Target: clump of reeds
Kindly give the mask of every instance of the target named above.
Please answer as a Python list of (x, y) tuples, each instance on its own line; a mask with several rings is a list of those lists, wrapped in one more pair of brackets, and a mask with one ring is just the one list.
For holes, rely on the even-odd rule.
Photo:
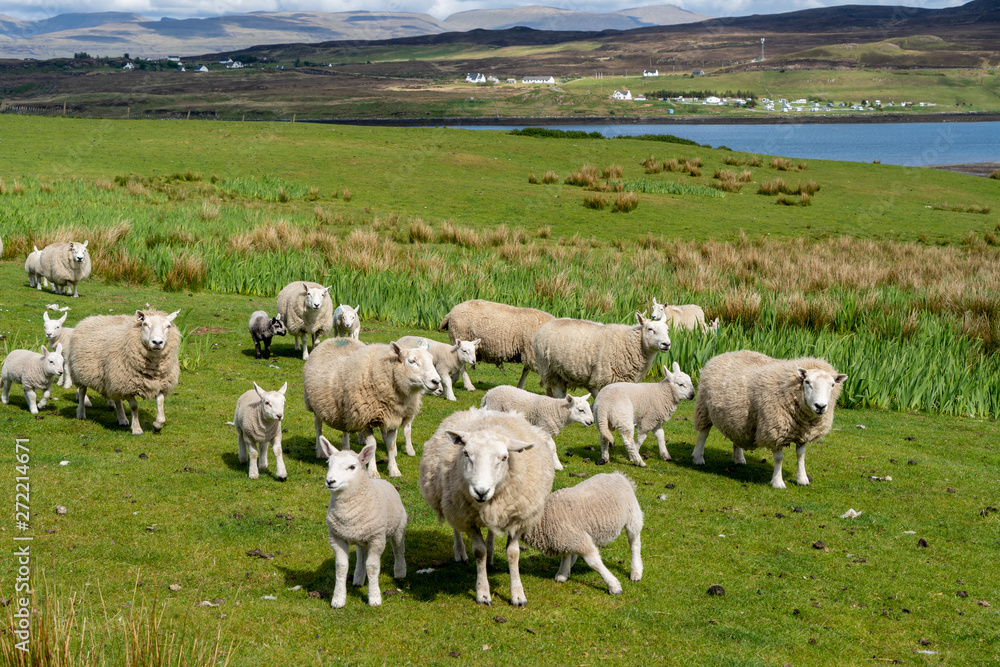
[(542, 184), (553, 184), (559, 182), (559, 177), (553, 170), (548, 170), (543, 176), (541, 180)]
[(991, 210), (989, 205), (953, 205), (946, 203), (941, 203), (930, 206), (934, 210), (938, 210), (958, 212), (984, 214), (988, 214)]
[(220, 206), (218, 202), (207, 201), (203, 201), (201, 207), (199, 214), (200, 221), (213, 221), (218, 219), (220, 211)]
[(541, 239), (546, 239), (551, 238), (552, 232), (551, 226), (546, 225), (546, 226), (541, 227), (536, 230), (536, 236)]
[(630, 212), (636, 209), (638, 205), (638, 195), (634, 192), (620, 192), (615, 198), (612, 208), (613, 212), (621, 212), (625, 213)]
[(451, 222), (447, 221), (442, 224), (439, 234), (439, 241), (443, 243), (452, 243), (463, 247), (476, 248), (480, 246), (482, 242), (479, 236), (474, 230), (467, 228), (454, 226)]
[(723, 164), (734, 166), (741, 166), (746, 164), (747, 160), (746, 158), (741, 157), (733, 155), (725, 155), (722, 160)]
[(1000, 180), (1000, 169), (996, 170), (995, 170), (990, 173), (989, 178), (992, 179)]
[(811, 205), (811, 196), (803, 192), (798, 198), (781, 194), (777, 198), (776, 203), (780, 205), (791, 206), (807, 206)]
[(777, 178), (771, 181), (764, 181), (759, 184), (757, 194), (774, 196), (773, 195), (784, 193), (786, 185), (782, 178)]
[(207, 281), (208, 270), (203, 258), (188, 252), (183, 252), (175, 257), (169, 270), (163, 280), (163, 286), (165, 291), (197, 291), (203, 288)]
[(665, 169), (665, 165), (663, 165), (652, 155), (651, 155), (640, 163), (644, 168), (646, 174), (656, 174)]
[(433, 240), (433, 230), (431, 226), (423, 221), (418, 219), (410, 222), (408, 228), (408, 238), (411, 243), (430, 242)]
[(793, 169), (793, 165), (791, 161), (785, 158), (776, 157), (778, 158), (773, 158), (770, 162), (770, 167), (777, 170), (782, 171), (789, 171)]
[(583, 205), (588, 208), (599, 210), (603, 210), (608, 207), (608, 202), (606, 198), (600, 194), (590, 195), (589, 194), (584, 196), (583, 201)]
[(701, 163), (700, 157), (693, 160), (685, 160), (683, 164), (682, 171), (693, 177), (699, 177), (703, 174), (700, 167)]
[(668, 172), (675, 172), (680, 171), (680, 167), (677, 158), (671, 158), (664, 161), (662, 165), (662, 170)]
[(344, 188), (341, 195), (344, 202), (350, 202), (353, 196), (351, 191), (348, 188)]
[(601, 177), (605, 179), (621, 179), (623, 175), (623, 169), (621, 166), (613, 164), (602, 170)]
[(571, 173), (567, 178), (565, 184), (584, 187), (597, 188), (599, 181), (599, 173), (596, 167), (590, 165), (586, 165)]
[(528, 183), (531, 184), (539, 184), (540, 182), (539, 178), (533, 173), (533, 172), (529, 174), (528, 179)]

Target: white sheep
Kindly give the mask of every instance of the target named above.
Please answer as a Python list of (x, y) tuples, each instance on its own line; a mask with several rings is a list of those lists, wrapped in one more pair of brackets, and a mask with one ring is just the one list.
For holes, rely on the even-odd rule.
[(46, 338), (50, 346), (61, 345), (63, 353), (64, 363), (63, 372), (57, 385), (67, 389), (73, 386), (69, 371), (69, 362), (68, 358), (71, 341), (74, 330), (73, 328), (63, 326), (67, 318), (68, 313), (64, 312), (61, 318), (57, 319), (50, 319), (47, 311), (43, 311), (43, 325)]
[(368, 601), (370, 606), (380, 606), (382, 601), (378, 580), (382, 556), (387, 540), (391, 543), (394, 556), (393, 578), (406, 578), (405, 547), (405, 534), (407, 515), (396, 488), (387, 481), (372, 478), (364, 471), (375, 455), (375, 443), (367, 444), (358, 455), (348, 450), (337, 451), (326, 438), (321, 436), (320, 445), (329, 462), (324, 484), (331, 493), (326, 520), (329, 533), (329, 543), (336, 556), (335, 586), (330, 607), (341, 608), (346, 605), (346, 581), (349, 568), (349, 545), (356, 545), (356, 563), (352, 585), (361, 586), (368, 580)]
[(637, 324), (632, 326), (617, 324), (602, 324), (585, 320), (569, 319), (555, 319), (540, 328), (534, 342), (535, 356), (542, 384), (550, 395), (564, 397), (568, 388), (577, 387), (587, 388), (595, 398), (603, 387), (616, 382), (640, 382), (651, 367), (658, 352), (670, 350), (670, 341), (667, 322), (647, 318), (636, 312)]
[(829, 431), (832, 425), (835, 404), (847, 376), (836, 372), (826, 360), (806, 357), (792, 360), (777, 360), (753, 351), (740, 351), (719, 355), (710, 360), (701, 371), (694, 421), (699, 434), (693, 453), (694, 465), (705, 465), (704, 448), (711, 427), (716, 426), (733, 444), (733, 461), (737, 464), (745, 464), (744, 450), (765, 447), (773, 452), (774, 467), (771, 484), (776, 489), (786, 488), (782, 475), (783, 447), (796, 444), (797, 463), (796, 482), (801, 485), (809, 485), (809, 478), (805, 470), (806, 445), (819, 439)]
[[(521, 607), (527, 603), (519, 573), (519, 539), (541, 519), (546, 497), (551, 490), (554, 477), (554, 467), (546, 446), (548, 436), (540, 429), (530, 424), (519, 414), (472, 408), (466, 411), (454, 413), (442, 421), (435, 433), (424, 445), (420, 466), (420, 492), (441, 521), (447, 521), (453, 529), (453, 553), (457, 561), (468, 560), (461, 533), (469, 535), (477, 563), (476, 601), (481, 604), (492, 604), (486, 566), (493, 554), (493, 535), (499, 533), (507, 536), (506, 552), (510, 574), (510, 604)], [(482, 528), (489, 530), (489, 543), (483, 540)]]
[[(349, 449), (349, 433), (358, 433), (366, 445), (375, 443), (373, 429), (377, 426), (381, 428), (389, 456), (388, 470), (390, 477), (401, 477), (396, 461), (396, 438), (399, 427), (408, 425), (419, 410), (422, 393), (439, 390), (441, 381), (428, 350), (401, 348), (397, 343), (369, 345), (348, 338), (329, 338), (316, 347), (304, 367), (304, 396), (306, 409), (314, 414), (317, 457), (325, 457), (320, 442), (324, 423), (343, 431), (342, 448)], [(369, 474), (378, 478), (374, 456), (369, 462)], [(404, 437), (409, 438), (409, 431), (404, 428)], [(413, 445), (407, 442), (408, 452)]]
[[(475, 367), (477, 361), (476, 350), (481, 341), (478, 339), (470, 341), (459, 340), (452, 345), (417, 336), (405, 336), (397, 340), (401, 347), (411, 348), (426, 345), (432, 356), (435, 368), (441, 377), (445, 398), (450, 401), (457, 401), (453, 387), (459, 376), (467, 377), (466, 364)], [(474, 391), (471, 381), (465, 384), (466, 390)]]
[[(51, 352), (43, 345), (39, 354), (28, 350), (13, 350), (7, 355), (0, 369), (0, 384), (2, 384), (2, 404), (8, 404), (10, 389), (14, 383), (21, 383), (30, 413), (37, 415), (39, 408), (44, 408), (49, 399), (52, 382), (62, 374), (64, 362), (61, 345), (57, 344)], [(35, 404), (38, 390), (42, 390), (42, 398)]]
[(575, 486), (558, 490), (547, 497), (541, 521), (523, 535), (523, 542), (549, 556), (563, 557), (554, 580), (561, 583), (568, 580), (573, 565), (579, 555), (594, 570), (601, 575), (611, 594), (618, 595), (622, 593), (622, 587), (618, 579), (610, 572), (601, 559), (599, 548), (615, 540), (624, 528), (630, 545), (631, 559), (630, 580), (640, 582), (643, 571), (640, 534), (643, 526), (644, 516), (635, 495), (635, 484), (621, 473), (595, 475)]
[(52, 243), (41, 250), (39, 261), (40, 273), (48, 280), (54, 293), (69, 294), (69, 286), (72, 286), (72, 294), (74, 298), (78, 297), (77, 287), (79, 282), (88, 278), (91, 272), (91, 260), (87, 247), (90, 241), (74, 242)]
[[(447, 330), (452, 343), (480, 339), (477, 354), (480, 361), (495, 364), (500, 367), (506, 362), (520, 362), (524, 366), (517, 387), (524, 389), (528, 372), (537, 369), (533, 345), (534, 336), (542, 325), (554, 319), (551, 314), (532, 308), (515, 307), (509, 305), (481, 300), (469, 300), (454, 306), (441, 323), (440, 330)], [(475, 390), (468, 373), (463, 369), (463, 382), (467, 390)]]
[(314, 282), (299, 281), (288, 284), (277, 295), (277, 313), (281, 315), (289, 334), (295, 337), (295, 350), (303, 350), (302, 360), (309, 359), (309, 346), (306, 340), (306, 334), (310, 335), (314, 349), (323, 336), (329, 333), (333, 325), (333, 310), (332, 301), (328, 293), (332, 286), (326, 287)]
[[(693, 399), (696, 393), (690, 376), (680, 370), (678, 362), (674, 362), (672, 372), (663, 366), (664, 379), (658, 383), (614, 383), (603, 388), (595, 400), (595, 411), (599, 415), (597, 419), (601, 450), (599, 464), (608, 463), (610, 446), (614, 440), (614, 429), (620, 433), (629, 458), (636, 465), (646, 467), (639, 451), (649, 432), (653, 432), (658, 444), (660, 457), (664, 460), (671, 459), (665, 443), (663, 423), (671, 418), (680, 401)], [(634, 438), (638, 426), (638, 440)]]
[(555, 469), (562, 471), (563, 467), (559, 460), (554, 438), (571, 422), (580, 424), (586, 427), (594, 424), (594, 416), (588, 400), (591, 396), (554, 398), (532, 393), (512, 386), (501, 385), (488, 390), (481, 401), (480, 407), (505, 412), (520, 412), (532, 424), (542, 429), (548, 436), (548, 444), (552, 454)]
[[(259, 310), (252, 313), (248, 325), (248, 329), (255, 346), (255, 358), (270, 359), (270, 346), (273, 335), (284, 336), (288, 332), (279, 312), (273, 319), (264, 311)], [(263, 351), (260, 344), (263, 343)]]
[(676, 330), (698, 330), (702, 333), (718, 333), (719, 319), (717, 318), (707, 325), (705, 321), (705, 315), (702, 307), (695, 304), (679, 305), (673, 305), (659, 304), (654, 296), (651, 312), (651, 319), (664, 320)]
[(360, 327), (360, 321), (358, 313), (360, 305), (353, 307), (341, 303), (334, 311), (333, 318), (333, 335), (337, 337), (346, 337), (355, 339), (359, 339)]
[(237, 402), (232, 423), (237, 433), (239, 460), (242, 464), (249, 462), (249, 479), (259, 479), (259, 470), (268, 468), (267, 445), (271, 443), (276, 461), (276, 476), (279, 481), (286, 481), (287, 473), (283, 460), (281, 422), (284, 413), (287, 382), (278, 390), (266, 392), (254, 381), (253, 390), (249, 390), (240, 396)]
[(176, 386), (180, 372), (178, 357), (181, 335), (172, 323), (180, 311), (168, 314), (151, 309), (145, 311), (137, 310), (134, 315), (90, 316), (80, 321), (74, 331), (69, 358), (69, 365), (73, 383), (77, 385), (77, 419), (86, 419), (87, 389), (92, 388), (114, 402), (118, 424), (124, 426), (129, 424), (122, 401), (128, 399), (131, 410), (131, 432), (135, 435), (142, 434), (136, 397), (156, 399), (157, 413), (152, 427), (158, 431), (165, 425), (164, 400)]
[(44, 286), (48, 286), (48, 282), (41, 273), (40, 257), (41, 259), (41, 251), (35, 245), (33, 251), (27, 255), (24, 267), (29, 281), (29, 285), (41, 291)]

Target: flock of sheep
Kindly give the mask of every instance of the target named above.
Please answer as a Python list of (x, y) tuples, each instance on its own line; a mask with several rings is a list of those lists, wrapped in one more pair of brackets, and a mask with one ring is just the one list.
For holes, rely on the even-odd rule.
[[(256, 310), (247, 325), (258, 357), (268, 358), (273, 335), (291, 335), (302, 350), (304, 405), (314, 416), (317, 457), (327, 459), (329, 542), (337, 558), (333, 607), (345, 605), (349, 545), (357, 545), (354, 585), (369, 584), (369, 605), (381, 604), (378, 577), (381, 554), (389, 541), (395, 554), (394, 577), (405, 577), (404, 538), (407, 516), (396, 488), (377, 478), (374, 429), (378, 428), (387, 449), (389, 477), (401, 476), (396, 460), (396, 434), (403, 429), (406, 454), (416, 456), (410, 432), (425, 392), (456, 400), (453, 385), (461, 376), (466, 390), (475, 390), (467, 371), (478, 361), (522, 363), (524, 369), (517, 387), (499, 385), (486, 392), (479, 408), (456, 412), (443, 420), (421, 451), (419, 487), (430, 507), (454, 529), (453, 554), (457, 561), (469, 560), (462, 534), (470, 539), (477, 566), (476, 601), (491, 604), (486, 568), (493, 557), (495, 535), (506, 536), (512, 605), (527, 604), (518, 568), (520, 542), (562, 559), (556, 579), (565, 582), (578, 555), (602, 576), (612, 594), (622, 593), (622, 586), (602, 562), (598, 550), (625, 530), (632, 551), (631, 580), (641, 579), (640, 534), (644, 518), (631, 481), (619, 473), (596, 475), (574, 487), (552, 493), (555, 471), (562, 469), (553, 439), (570, 423), (597, 424), (601, 449), (599, 464), (608, 462), (615, 430), (621, 434), (629, 460), (643, 467), (639, 448), (650, 431), (657, 439), (661, 459), (670, 460), (662, 429), (681, 401), (695, 399), (693, 380), (674, 362), (660, 383), (643, 383), (658, 353), (670, 350), (669, 328), (716, 331), (719, 321), (706, 325), (701, 307), (654, 304), (650, 319), (637, 311), (634, 326), (555, 318), (539, 310), (477, 300), (457, 304), (442, 321), (452, 345), (410, 335), (385, 345), (360, 342), (358, 308), (332, 305), (328, 286), (296, 281), (280, 290), (275, 318)], [(130, 402), (132, 434), (142, 434), (136, 398), (156, 399), (155, 430), (165, 426), (164, 401), (178, 383), (180, 334), (171, 315), (147, 308), (128, 315), (86, 317), (73, 330), (44, 313), (45, 334), (51, 349), (13, 351), (2, 365), (3, 404), (14, 382), (22, 384), (32, 414), (45, 404), (53, 381), (77, 388), (77, 419), (85, 419), (88, 387), (105, 396), (122, 426), (129, 425), (123, 403)], [(692, 459), (703, 466), (706, 437), (714, 425), (733, 443), (733, 462), (745, 464), (743, 450), (764, 447), (774, 452), (773, 488), (782, 489), (783, 447), (795, 444), (798, 461), (796, 483), (809, 484), (804, 464), (805, 448), (829, 431), (837, 398), (845, 378), (822, 359), (776, 360), (754, 351), (719, 354), (702, 368), (694, 413), (698, 437)], [(287, 479), (280, 440), (287, 384), (272, 392), (255, 385), (237, 400), (233, 420), (241, 460), (253, 480), (268, 466), (268, 445), (274, 453), (277, 480)], [(85, 242), (48, 245), (25, 264), (32, 287), (44, 279), (66, 295), (85, 275), (71, 271), (80, 263), (90, 272)], [(545, 396), (523, 390), (529, 371), (538, 372)], [(324, 424), (342, 432), (339, 450), (323, 434)], [(349, 450), (352, 433), (363, 444), (359, 455)], [(574, 387), (588, 390), (587, 397), (568, 396)], [(49, 249), (57, 260), (44, 260)]]

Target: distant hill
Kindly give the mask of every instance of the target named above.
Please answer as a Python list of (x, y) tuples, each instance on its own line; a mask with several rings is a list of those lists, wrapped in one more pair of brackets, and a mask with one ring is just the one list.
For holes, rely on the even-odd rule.
[(669, 25), (701, 21), (712, 17), (706, 15), (688, 11), (673, 5), (664, 5), (605, 13), (596, 13), (559, 9), (535, 5), (504, 9), (472, 10), (451, 15), (443, 22), (450, 30), (465, 31), (475, 29), (500, 30), (520, 26), (541, 30), (578, 31), (626, 30), (657, 25)]

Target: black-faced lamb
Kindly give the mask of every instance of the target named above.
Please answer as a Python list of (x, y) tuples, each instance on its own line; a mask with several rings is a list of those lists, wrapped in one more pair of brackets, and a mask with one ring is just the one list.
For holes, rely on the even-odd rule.
[(255, 358), (270, 359), (270, 345), (273, 336), (285, 336), (287, 331), (280, 312), (273, 319), (264, 311), (253, 311), (250, 317), (248, 328), (255, 347)]
[(782, 473), (783, 447), (796, 445), (797, 463), (796, 482), (801, 485), (810, 484), (805, 468), (806, 445), (819, 439), (829, 431), (832, 425), (835, 404), (847, 376), (836, 372), (826, 360), (808, 357), (790, 360), (778, 360), (753, 351), (740, 351), (719, 355), (710, 360), (701, 371), (694, 420), (698, 435), (693, 457), (694, 465), (705, 465), (704, 446), (713, 425), (733, 442), (733, 462), (745, 465), (744, 450), (765, 447), (773, 452), (774, 467), (771, 484), (776, 489), (785, 489)]
[(295, 351), (302, 350), (303, 361), (309, 358), (309, 345), (306, 340), (306, 335), (310, 335), (313, 348), (333, 327), (333, 308), (332, 301), (328, 293), (331, 287), (324, 287), (316, 282), (298, 281), (286, 285), (277, 295), (277, 313), (280, 314), (288, 332), (295, 337)]
[(69, 287), (72, 286), (72, 294), (74, 298), (78, 297), (77, 287), (79, 282), (89, 278), (91, 271), (91, 259), (87, 248), (89, 241), (81, 243), (73, 241), (51, 244), (42, 249), (39, 259), (40, 274), (48, 280), (54, 293), (69, 294)]
[[(481, 341), (478, 339), (470, 341), (460, 340), (450, 345), (422, 337), (414, 336), (404, 336), (396, 341), (403, 347), (419, 347), (425, 345), (432, 355), (434, 365), (441, 378), (445, 399), (451, 401), (457, 401), (453, 387), (459, 376), (467, 378), (466, 364), (474, 368), (477, 361), (476, 350)], [(465, 390), (474, 391), (471, 381), (465, 384)]]
[(237, 433), (239, 462), (249, 464), (248, 475), (250, 479), (259, 479), (259, 470), (268, 468), (267, 445), (271, 443), (276, 461), (276, 478), (280, 481), (287, 480), (287, 473), (283, 460), (281, 422), (284, 414), (287, 382), (278, 390), (266, 392), (254, 381), (253, 390), (249, 390), (239, 397), (235, 409), (233, 423)]
[(511, 604), (520, 607), (527, 603), (519, 573), (519, 539), (541, 520), (546, 496), (551, 490), (554, 477), (554, 467), (546, 445), (548, 436), (540, 429), (530, 424), (519, 414), (472, 408), (466, 411), (454, 413), (442, 421), (435, 433), (424, 445), (420, 466), (420, 492), (441, 521), (447, 521), (453, 529), (453, 550), (456, 560), (468, 560), (460, 533), (465, 533), (470, 538), (477, 563), (476, 602), (491, 605), (490, 587), (487, 575), (487, 561), (492, 559), (492, 538), (488, 546), (482, 535), (482, 529), (507, 536), (506, 553), (509, 567)]
[(118, 424), (124, 426), (129, 424), (122, 401), (128, 399), (131, 410), (131, 431), (135, 436), (143, 433), (139, 420), (137, 397), (156, 400), (157, 412), (153, 425), (154, 430), (161, 430), (165, 423), (164, 400), (176, 386), (180, 372), (178, 357), (181, 336), (173, 322), (180, 310), (169, 314), (151, 309), (136, 311), (134, 315), (90, 316), (80, 321), (74, 331), (69, 358), (69, 365), (73, 383), (77, 385), (77, 419), (86, 419), (87, 388), (92, 388), (114, 402)]
[(69, 371), (69, 363), (68, 358), (71, 341), (74, 329), (70, 327), (63, 326), (67, 318), (68, 313), (64, 313), (59, 319), (50, 319), (47, 312), (43, 311), (43, 325), (46, 338), (50, 347), (62, 346), (64, 362), (63, 372), (57, 384), (67, 389), (73, 386)]
[(333, 318), (333, 335), (336, 337), (344, 337), (348, 338), (359, 339), (360, 329), (360, 319), (358, 313), (360, 305), (353, 307), (341, 303), (334, 311)]
[(595, 475), (575, 486), (558, 490), (547, 497), (541, 521), (523, 535), (523, 542), (549, 556), (563, 557), (554, 580), (561, 583), (568, 580), (573, 565), (579, 555), (594, 570), (599, 573), (608, 587), (609, 593), (617, 595), (622, 593), (622, 587), (618, 579), (610, 572), (601, 559), (599, 548), (615, 540), (624, 528), (630, 545), (631, 559), (630, 580), (640, 581), (644, 570), (641, 555), (641, 533), (644, 517), (636, 497), (634, 483), (620, 473)]
[(554, 398), (533, 393), (511, 386), (501, 385), (488, 390), (482, 399), (480, 407), (505, 412), (520, 412), (532, 424), (542, 429), (548, 436), (548, 444), (552, 453), (554, 468), (562, 471), (563, 467), (559, 460), (554, 438), (571, 422), (580, 424), (586, 427), (594, 424), (594, 416), (588, 400), (591, 396)]
[[(61, 345), (57, 344), (51, 352), (43, 345), (39, 354), (29, 350), (13, 350), (8, 354), (0, 368), (0, 384), (2, 384), (2, 404), (8, 404), (10, 390), (14, 383), (21, 383), (30, 413), (37, 414), (39, 408), (44, 408), (49, 399), (52, 382), (62, 374), (64, 362)], [(42, 398), (36, 402), (38, 390), (42, 392)]]
[(29, 281), (29, 285), (40, 291), (43, 289), (43, 283), (46, 287), (48, 282), (41, 273), (40, 257), (41, 259), (41, 251), (35, 245), (33, 251), (27, 255), (24, 267)]
[[(614, 440), (614, 429), (620, 433), (629, 458), (635, 465), (646, 467), (639, 451), (649, 432), (653, 432), (658, 444), (660, 457), (664, 460), (671, 459), (665, 443), (663, 423), (672, 417), (680, 401), (691, 400), (695, 397), (695, 390), (690, 376), (681, 371), (678, 363), (674, 361), (672, 372), (663, 366), (664, 379), (658, 383), (614, 383), (603, 388), (595, 400), (595, 408), (600, 439), (601, 455), (598, 464), (608, 463), (609, 459), (609, 449)], [(634, 432), (638, 427), (638, 439)]]

